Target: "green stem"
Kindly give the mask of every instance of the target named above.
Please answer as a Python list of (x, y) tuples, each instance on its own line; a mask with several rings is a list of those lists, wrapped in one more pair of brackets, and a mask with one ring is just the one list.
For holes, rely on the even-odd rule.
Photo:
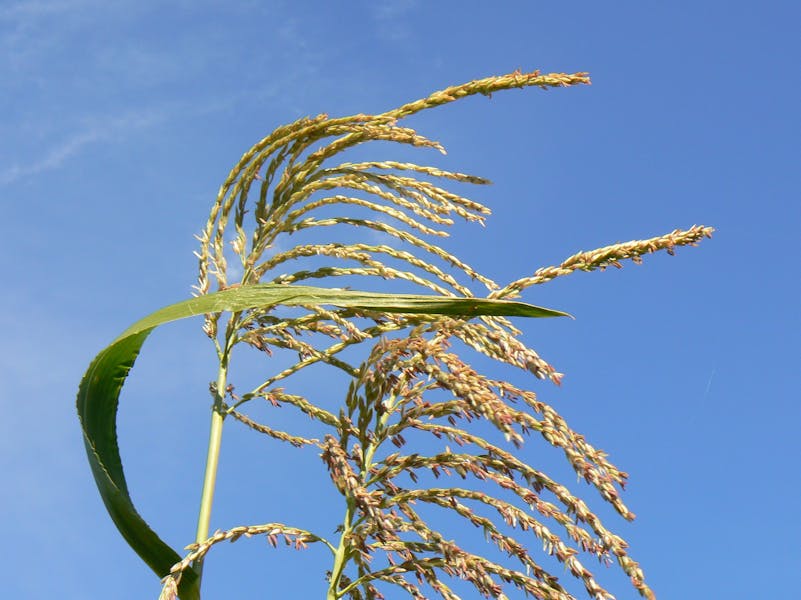
[[(345, 590), (340, 590), (340, 581), (346, 565), (350, 558), (350, 542), (349, 537), (353, 527), (353, 519), (355, 511), (355, 503), (353, 497), (348, 497), (346, 511), (342, 526), (343, 528), (338, 547), (336, 552), (326, 600), (338, 600), (345, 595)], [(373, 463), (373, 459), (378, 447), (383, 441), (387, 423), (397, 403), (397, 399), (393, 396), (388, 400), (386, 410), (376, 418), (374, 441), (364, 445), (363, 463), (360, 474), (362, 482), (366, 481)], [(348, 585), (346, 589), (350, 590), (359, 585), (360, 579)], [(362, 436), (362, 442), (367, 439), (367, 436)]]
[(353, 500), (348, 497), (346, 513), (343, 522), (343, 529), (338, 546), (335, 553), (334, 562), (327, 592), (326, 600), (337, 600), (341, 597), (338, 590), (340, 581), (346, 565), (349, 559), (348, 552), (349, 543), (348, 538), (351, 531), (353, 515)]
[[(228, 360), (228, 347), (220, 358), (220, 364), (213, 404), (205, 471), (195, 541), (200, 544), (209, 537), (209, 530), (221, 444), (224, 415), (224, 399), (227, 382)], [(199, 580), (202, 576), (203, 559), (199, 558), (194, 562), (193, 567), (197, 573)]]

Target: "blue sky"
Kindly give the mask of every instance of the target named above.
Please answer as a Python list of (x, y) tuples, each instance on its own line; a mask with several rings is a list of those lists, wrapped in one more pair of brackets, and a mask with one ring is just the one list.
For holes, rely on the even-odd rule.
[[(118, 536), (93, 486), (73, 405), (78, 381), (93, 356), (130, 323), (161, 306), (188, 297), (196, 275), (195, 242), (221, 181), (242, 152), (275, 127), (305, 115), (380, 112), (445, 86), (513, 70), (590, 71), (594, 85), (575, 89), (513, 91), (466, 101), (415, 117), (409, 124), (446, 145), (448, 156), (419, 149), (416, 161), (488, 177), (495, 184), (472, 195), (494, 209), (486, 230), (458, 229), (449, 246), (480, 270), (506, 282), (583, 250), (702, 223), (718, 228), (714, 240), (614, 272), (578, 274), (528, 292), (525, 300), (570, 311), (578, 319), (525, 323), (525, 340), (567, 376), (561, 388), (531, 381), (533, 388), (631, 476), (625, 498), (639, 518), (632, 524), (612, 520), (661, 598), (789, 598), (801, 571), (801, 526), (793, 511), (801, 499), (797, 461), (801, 448), (799, 273), (796, 245), (801, 227), (800, 10), (795, 2), (421, 2), (413, 0), (345, 2), (2, 0), (0, 9), (0, 198), (4, 211), (5, 286), (0, 298), (0, 371), (6, 376), (0, 425), (1, 513), (4, 518), (3, 596), (11, 598), (157, 598), (160, 584)], [(208, 421), (208, 381), (214, 378), (212, 349), (195, 321), (167, 326), (148, 342), (121, 401), (120, 441), (134, 500), (157, 531), (178, 549), (192, 540)], [(333, 497), (315, 452), (289, 451), (233, 427), (226, 439), (213, 528), (277, 520), (325, 522)], [(266, 550), (263, 541), (243, 541), (214, 550), (206, 568), (205, 597), (322, 598), (327, 561), (321, 551)], [(621, 598), (635, 597), (623, 578), (613, 569), (601, 577)], [(550, 455), (536, 439), (525, 450), (532, 463)]]

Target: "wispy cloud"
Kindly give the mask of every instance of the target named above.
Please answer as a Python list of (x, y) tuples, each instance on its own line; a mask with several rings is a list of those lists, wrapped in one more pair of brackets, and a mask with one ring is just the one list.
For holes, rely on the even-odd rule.
[(26, 163), (17, 163), (0, 170), (0, 185), (7, 185), (28, 177), (47, 171), (59, 168), (67, 161), (89, 145), (123, 138), (138, 129), (150, 126), (163, 119), (164, 115), (154, 112), (140, 112), (127, 114), (111, 118), (95, 118), (77, 131), (60, 142), (54, 144), (38, 157)]
[[(28, 80), (33, 76), (34, 67), (47, 57), (48, 52), (60, 46), (62, 41), (73, 28), (75, 19), (87, 14), (96, 0), (26, 0), (0, 4), (0, 70), (3, 76), (5, 85), (12, 89), (19, 79)], [(51, 21), (57, 20), (57, 26)]]
[(35, 175), (41, 172), (60, 167), (68, 158), (75, 154), (84, 146), (98, 140), (101, 136), (100, 131), (92, 130), (79, 133), (50, 150), (40, 159), (24, 165), (14, 164), (0, 172), (0, 185), (6, 185), (28, 176)]
[[(158, 2), (126, 0), (110, 3), (94, 0), (13, 0), (0, 3), (0, 73), (5, 93), (0, 135), (5, 142), (0, 149), (0, 187), (57, 169), (101, 144), (116, 142), (152, 125), (228, 111), (244, 106), (278, 106), (296, 116), (310, 112), (307, 82), (323, 75), (328, 55), (307, 36), (297, 18), (276, 18), (279, 1), (270, 10), (274, 25), (261, 53), (244, 53), (232, 29), (214, 27), (215, 20), (260, 16), (258, 1), (238, 0), (222, 8), (212, 0), (178, 0), (165, 11)], [(142, 33), (162, 18), (176, 26), (190, 16), (204, 25), (190, 30), (175, 26), (174, 33), (155, 42)], [(270, 76), (262, 76), (267, 63)]]
[(382, 38), (398, 42), (408, 39), (411, 33), (408, 21), (406, 17), (417, 8), (419, 4), (419, 0), (381, 0), (371, 4), (371, 10), (374, 18), (378, 25), (379, 32)]
[(87, 8), (101, 3), (96, 0), (24, 0), (13, 3), (10, 3), (0, 7), (0, 20), (11, 20), (18, 21), (26, 19), (36, 19), (49, 17)]

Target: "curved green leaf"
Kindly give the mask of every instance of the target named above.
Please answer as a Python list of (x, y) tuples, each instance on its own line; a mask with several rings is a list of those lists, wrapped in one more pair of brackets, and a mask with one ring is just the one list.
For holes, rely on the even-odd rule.
[[(127, 542), (158, 576), (164, 577), (182, 557), (159, 538), (135, 509), (127, 487), (116, 437), (116, 418), (120, 392), (145, 340), (154, 328), (164, 323), (200, 314), (242, 310), (277, 305), (303, 305), (316, 304), (393, 313), (436, 314), (463, 317), (496, 316), (552, 317), (569, 315), (563, 312), (512, 301), (415, 295), (396, 295), (290, 285), (260, 284), (204, 295), (162, 308), (134, 324), (106, 348), (92, 361), (79, 386), (77, 406), (89, 462), (100, 494), (113, 521)], [(196, 600), (200, 597), (198, 576), (191, 570), (187, 570), (182, 577), (179, 593), (182, 600)]]

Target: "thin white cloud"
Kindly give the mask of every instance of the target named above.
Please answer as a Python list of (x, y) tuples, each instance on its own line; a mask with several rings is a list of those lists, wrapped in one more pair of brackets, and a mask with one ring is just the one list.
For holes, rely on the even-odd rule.
[[(242, 66), (243, 81), (239, 89), (228, 86), (197, 89), (195, 84), (208, 74), (242, 60), (224, 37), (208, 39), (208, 32), (179, 31), (162, 44), (138, 45), (125, 35), (129, 28), (154, 18), (159, 4), (129, 0), (107, 3), (96, 0), (24, 0), (0, 3), (0, 74), (9, 98), (16, 98), (0, 123), (0, 135), (7, 143), (0, 153), (0, 188), (59, 167), (98, 144), (117, 141), (158, 121), (204, 116), (245, 104), (280, 104), (298, 115), (308, 113), (305, 81), (319, 77), (327, 55), (310, 43), (295, 19), (281, 19), (276, 23), (274, 53), (278, 62), (292, 63), (292, 69), (276, 68), (269, 79), (257, 77), (259, 60)], [(144, 107), (135, 100), (110, 109), (109, 98), (137, 98), (150, 97)], [(213, 4), (213, 0), (185, 1), (186, 10), (198, 10), (197, 5)], [(249, 2), (234, 2), (230, 10), (253, 10)], [(119, 34), (109, 37), (95, 35), (98, 30)], [(109, 111), (119, 111), (122, 116), (97, 117), (93, 115), (109, 115)]]
[(88, 145), (123, 138), (134, 131), (151, 125), (162, 120), (164, 116), (155, 112), (140, 112), (127, 114), (111, 118), (95, 119), (67, 138), (51, 147), (38, 158), (26, 163), (16, 163), (0, 171), (0, 185), (7, 185), (28, 177), (59, 168), (68, 160), (77, 154)]
[(398, 18), (413, 10), (419, 4), (418, 0), (382, 0), (373, 4), (373, 10), (377, 19), (382, 20), (390, 20)]
[[(273, 101), (278, 95), (280, 85), (274, 82), (249, 91), (235, 91), (199, 99), (163, 102), (149, 109), (133, 110), (119, 115), (107, 117), (84, 117), (78, 120), (81, 124), (73, 128), (73, 132), (67, 135), (60, 141), (52, 143), (47, 150), (28, 162), (17, 161), (7, 166), (0, 165), (0, 187), (7, 185), (44, 172), (61, 168), (67, 161), (96, 144), (122, 141), (136, 132), (178, 117), (185, 118), (197, 118), (220, 111), (229, 110), (244, 101), (252, 101), (256, 98), (265, 101)], [(49, 133), (50, 138), (57, 137)]]
[(0, 172), (0, 185), (7, 185), (20, 179), (59, 167), (70, 157), (75, 154), (84, 146), (100, 139), (100, 132), (93, 130), (78, 133), (61, 144), (53, 148), (40, 159), (27, 164), (14, 164)]
[(18, 21), (24, 19), (34, 19), (45, 18), (65, 13), (83, 9), (99, 4), (98, 0), (24, 0), (0, 7), (0, 20), (11, 20)]
[(418, 0), (382, 0), (371, 4), (371, 12), (378, 25), (378, 30), (382, 39), (400, 42), (408, 39), (411, 35), (411, 30), (408, 21), (406, 17), (417, 8), (419, 4)]
[(25, 0), (12, 3), (0, 3), (0, 72), (4, 79), (4, 84), (10, 91), (24, 83), (33, 83), (38, 86), (44, 86), (48, 80), (44, 75), (50, 62), (64, 52), (66, 41), (90, 26), (104, 6), (99, 0)]

